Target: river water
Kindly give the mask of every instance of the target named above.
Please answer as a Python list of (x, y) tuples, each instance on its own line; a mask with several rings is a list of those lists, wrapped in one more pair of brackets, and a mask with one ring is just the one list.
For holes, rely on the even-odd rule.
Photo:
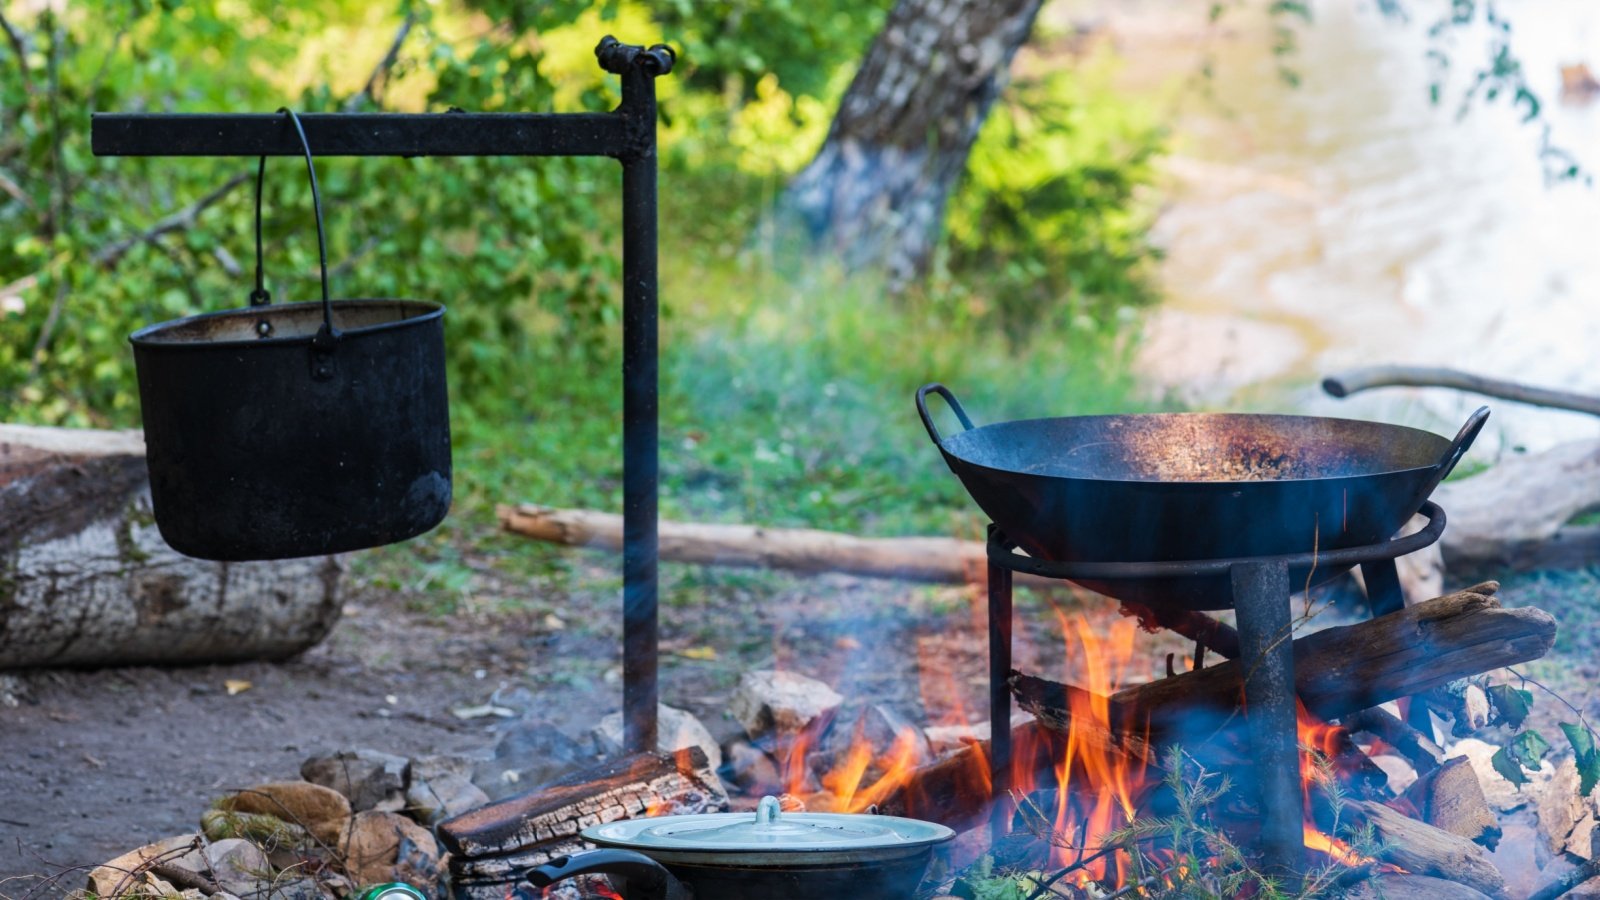
[[(1410, 25), (1383, 18), (1370, 4), (1321, 0), (1292, 61), (1303, 81), (1295, 88), (1278, 79), (1262, 12), (1244, 7), (1230, 12), (1219, 29), (1205, 27), (1205, 2), (1123, 2), (1092, 9), (1123, 56), (1129, 89), (1171, 106), (1174, 137), (1170, 191), (1156, 233), (1169, 254), (1161, 269), (1168, 301), (1151, 319), (1143, 360), (1156, 386), (1201, 408), (1291, 411), (1382, 419), (1452, 433), (1480, 401), (1495, 410), (1479, 460), (1508, 445), (1538, 449), (1562, 440), (1600, 435), (1600, 420), (1445, 391), (1390, 388), (1338, 402), (1315, 387), (1323, 375), (1356, 366), (1392, 363), (1442, 365), (1549, 386), (1600, 393), (1600, 186), (1547, 185), (1539, 155), (1541, 127), (1525, 124), (1504, 100), (1456, 117), (1461, 85), (1488, 47), (1482, 32), (1461, 35), (1451, 49), (1456, 80), (1438, 107), (1430, 104), (1427, 26), (1446, 5), (1442, 0), (1409, 0)], [(1514, 0), (1500, 3), (1531, 84), (1545, 99), (1552, 139), (1600, 170), (1600, 102), (1585, 106), (1559, 102), (1560, 65), (1583, 62), (1600, 71), (1600, 4), (1589, 0)], [(1215, 100), (1173, 91), (1173, 82), (1196, 70), (1201, 45), (1213, 49)]]

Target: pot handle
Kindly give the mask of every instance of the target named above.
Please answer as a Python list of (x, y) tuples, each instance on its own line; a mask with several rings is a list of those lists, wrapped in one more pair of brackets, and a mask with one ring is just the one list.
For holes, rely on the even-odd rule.
[(528, 871), (523, 878), (535, 888), (543, 889), (559, 881), (585, 874), (603, 874), (620, 876), (625, 882), (621, 889), (626, 900), (693, 900), (692, 892), (652, 858), (636, 851), (607, 848), (580, 852), (572, 855), (559, 857)]
[[(333, 324), (328, 273), (325, 231), (318, 183), (311, 150), (299, 117), (294, 111), (285, 107), (277, 110), (287, 116), (299, 138), (306, 162), (310, 181), (318, 240), (321, 294), (324, 324), (313, 339), (313, 346), (320, 350), (330, 350), (341, 334)], [(268, 305), (272, 300), (264, 285), (262, 214), (262, 197), (266, 156), (259, 157), (255, 199), (255, 241), (256, 257), (255, 286), (249, 296), (249, 302), (252, 307)], [(261, 336), (270, 336), (270, 331), (264, 331)]]
[(926, 397), (930, 392), (942, 396), (967, 431), (975, 427), (959, 402), (951, 392), (940, 383), (930, 383), (920, 387), (916, 393), (916, 405), (922, 421), (931, 439), (943, 451), (944, 445), (942, 438), (933, 422), (926, 403)]
[(1446, 477), (1450, 474), (1471, 446), (1484, 426), (1490, 414), (1488, 406), (1480, 406), (1468, 419), (1449, 446), (1421, 494), (1421, 499), (1426, 500)]

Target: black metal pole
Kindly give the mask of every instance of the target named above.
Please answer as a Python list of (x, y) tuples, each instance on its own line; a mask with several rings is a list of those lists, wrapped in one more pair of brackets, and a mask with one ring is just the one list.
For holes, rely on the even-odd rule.
[(1232, 566), (1231, 575), (1245, 676), (1245, 711), (1255, 757), (1261, 810), (1260, 849), (1266, 873), (1289, 878), (1302, 870), (1304, 803), (1300, 782), (1294, 679), (1294, 667), (1289, 599), (1291, 591), (1287, 564), (1283, 561), (1242, 563)]
[(638, 137), (636, 151), (622, 157), (623, 203), (623, 390), (624, 498), (623, 595), (624, 605), (623, 670), (624, 744), (632, 752), (657, 749), (658, 661), (658, 309), (656, 102), (653, 75), (640, 60), (622, 70), (622, 109)]
[[(993, 802), (991, 813), (991, 830), (993, 839), (997, 841), (1009, 831), (1010, 814), (1011, 760), (1012, 753), (1010, 725), (1011, 699), (1007, 681), (1012, 665), (1013, 589), (1011, 570), (991, 560), (987, 565), (989, 636), (989, 687), (991, 742), (989, 769)], [(995, 527), (992, 523), (989, 527), (990, 541), (994, 539)]]

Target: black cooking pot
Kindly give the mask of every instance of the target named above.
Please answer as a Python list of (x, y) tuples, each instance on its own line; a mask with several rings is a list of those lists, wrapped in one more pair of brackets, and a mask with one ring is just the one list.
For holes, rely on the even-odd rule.
[[(1414, 428), (1358, 420), (1284, 415), (1189, 413), (1055, 417), (1003, 422), (977, 427), (947, 387), (929, 383), (915, 394), (919, 416), (948, 466), (991, 520), (1028, 555), (1054, 562), (1180, 562), (1303, 553), (1360, 546), (1388, 539), (1408, 521), (1467, 451), (1490, 414), (1486, 406), (1475, 411), (1453, 440)], [(1174, 577), (1111, 581), (1073, 580), (1103, 594), (1144, 605), (1215, 609), (1232, 605), (1226, 578)], [(943, 397), (966, 430), (944, 436), (934, 424), (926, 403), (929, 393)], [(1323, 565), (1291, 572), (1294, 584), (1319, 583), (1350, 568)]]
[(901, 900), (912, 897), (926, 872), (934, 847), (952, 839), (955, 833), (942, 825), (890, 816), (780, 812), (777, 797), (763, 797), (756, 813), (674, 816), (629, 820), (586, 828), (581, 836), (603, 848), (562, 857), (529, 871), (527, 881), (536, 889), (582, 874), (606, 873), (626, 900), (748, 900), (768, 897), (789, 900)]
[(303, 146), (311, 183), (321, 262), (321, 303), (272, 305), (263, 284), (261, 230), (262, 157), (256, 187), (256, 285), (249, 308), (196, 316), (150, 326), (131, 335), (137, 370), (155, 519), (163, 538), (182, 554), (213, 560), (257, 560), (328, 554), (398, 542), (429, 530), (442, 520), (451, 502), (451, 463), (443, 337), (444, 306), (426, 301), (390, 299), (330, 300), (322, 213), (312, 154), (296, 114), (283, 110)]

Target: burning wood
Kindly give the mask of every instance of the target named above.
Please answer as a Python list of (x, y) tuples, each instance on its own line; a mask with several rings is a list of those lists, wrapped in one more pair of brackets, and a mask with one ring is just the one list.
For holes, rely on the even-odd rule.
[(583, 847), (577, 833), (591, 825), (649, 815), (727, 811), (727, 796), (699, 747), (690, 747), (671, 756), (643, 752), (580, 771), (547, 786), (493, 803), (439, 824), (439, 840), (451, 854), (451, 873), (471, 896), (503, 898), (506, 888), (527, 868)]
[[(1377, 619), (1318, 632), (1293, 641), (1297, 694), (1309, 712), (1324, 720), (1337, 719), (1393, 699), (1424, 693), (1454, 680), (1542, 657), (1554, 643), (1556, 622), (1547, 612), (1533, 608), (1505, 609), (1488, 594), (1463, 591), (1421, 603)], [(1117, 714), (1131, 722), (1149, 722), (1156, 731), (1178, 725), (1198, 707), (1232, 711), (1242, 695), (1242, 674), (1239, 662), (1230, 662), (1123, 690), (1110, 697)], [(1025, 705), (1031, 698), (1019, 694)]]

